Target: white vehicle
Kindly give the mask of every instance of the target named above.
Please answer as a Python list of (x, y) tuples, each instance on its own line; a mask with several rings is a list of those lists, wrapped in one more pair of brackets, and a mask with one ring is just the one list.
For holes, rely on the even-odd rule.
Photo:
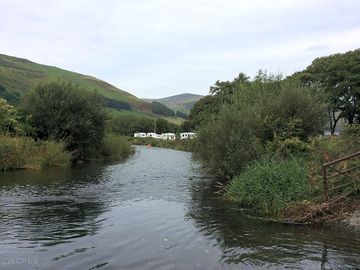
[(150, 132), (152, 133), (148, 133), (147, 132), (146, 137), (149, 137), (157, 139), (161, 139), (161, 135), (156, 133)]
[(134, 133), (134, 137), (139, 138), (146, 138), (146, 133)]
[(196, 137), (196, 133), (190, 132), (183, 132), (185, 133), (180, 133), (180, 137), (181, 141), (183, 139), (191, 139)]
[(176, 135), (173, 133), (165, 133), (161, 134), (162, 139), (165, 140), (174, 140), (176, 139)]

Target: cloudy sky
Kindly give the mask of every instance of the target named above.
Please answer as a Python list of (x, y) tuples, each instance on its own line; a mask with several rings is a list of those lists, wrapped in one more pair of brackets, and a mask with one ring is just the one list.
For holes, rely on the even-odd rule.
[(360, 1), (355, 0), (219, 0), (65, 0), (0, 0), (0, 53), (21, 57), (40, 63), (55, 66), (100, 78), (140, 97), (162, 97), (185, 92), (204, 94), (208, 93), (209, 87), (217, 80), (231, 80), (241, 71), (253, 76), (258, 69), (288, 74), (306, 67), (316, 57), (360, 48)]

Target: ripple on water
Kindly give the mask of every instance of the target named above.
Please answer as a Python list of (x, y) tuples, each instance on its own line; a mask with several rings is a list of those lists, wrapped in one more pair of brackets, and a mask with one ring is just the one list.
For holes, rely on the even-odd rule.
[(284, 226), (247, 218), (239, 211), (218, 199), (214, 193), (213, 180), (201, 176), (189, 153), (165, 149), (137, 147), (136, 154), (124, 163), (111, 165), (93, 164), (72, 169), (57, 169), (38, 172), (19, 171), (0, 175), (0, 266), (5, 265), (11, 269), (213, 269), (261, 269), (356, 269), (360, 264), (360, 236), (354, 233), (303, 227)]

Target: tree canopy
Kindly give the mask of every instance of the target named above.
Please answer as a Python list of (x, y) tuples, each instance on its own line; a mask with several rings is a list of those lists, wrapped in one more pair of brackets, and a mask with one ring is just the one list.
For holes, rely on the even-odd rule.
[(294, 74), (292, 77), (298, 78), (306, 85), (315, 85), (321, 88), (327, 95), (329, 103), (328, 112), (329, 114), (330, 126), (332, 133), (335, 131), (336, 125), (339, 119), (343, 118), (347, 120), (349, 124), (360, 122), (360, 49), (347, 52), (342, 54), (340, 53), (324, 57), (317, 58), (303, 71)]
[(45, 139), (51, 138), (66, 141), (68, 150), (73, 151), (75, 159), (84, 159), (90, 148), (97, 147), (103, 139), (106, 116), (104, 110), (103, 101), (99, 94), (87, 92), (72, 83), (56, 81), (58, 82), (51, 82), (38, 85), (25, 96), (22, 102), (23, 108), (28, 115), (27, 120), (34, 130), (34, 135), (36, 138)]
[(13, 106), (8, 104), (6, 100), (1, 98), (0, 99), (0, 133), (10, 134), (14, 134), (20, 131), (19, 119), (18, 118), (17, 112)]

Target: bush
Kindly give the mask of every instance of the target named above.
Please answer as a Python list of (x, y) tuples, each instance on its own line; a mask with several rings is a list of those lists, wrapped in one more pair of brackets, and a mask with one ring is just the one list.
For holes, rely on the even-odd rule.
[(28, 116), (27, 121), (34, 129), (34, 137), (44, 140), (52, 138), (56, 140), (66, 140), (67, 149), (73, 153), (75, 160), (80, 159), (85, 159), (89, 147), (100, 144), (104, 135), (105, 123), (105, 113), (102, 98), (95, 93), (89, 93), (75, 85), (65, 82), (48, 82), (50, 83), (41, 84), (37, 86), (26, 95), (23, 100), (23, 107), (25, 112)]
[(0, 98), (0, 134), (15, 134), (20, 132), (20, 129), (19, 118), (15, 109), (12, 105), (9, 105), (5, 99)]
[(64, 166), (68, 166), (70, 163), (71, 154), (65, 151), (64, 143), (61, 143), (53, 141), (42, 141), (36, 142), (32, 139), (27, 137), (13, 137), (0, 135), (0, 170), (25, 169), (29, 168), (32, 169), (40, 169), (45, 167)]
[(112, 160), (125, 158), (129, 156), (129, 155), (133, 153), (133, 150), (127, 138), (125, 137), (120, 136), (112, 134), (107, 134), (104, 138), (102, 143), (101, 150), (101, 155), (106, 159), (110, 159)]
[(260, 215), (264, 215), (279, 216), (286, 207), (288, 203), (307, 199), (310, 195), (310, 186), (308, 181), (309, 175), (306, 162), (300, 158), (293, 157), (286, 159), (274, 159), (264, 158), (254, 162), (247, 166), (243, 173), (239, 175), (232, 180), (227, 188), (225, 196), (231, 200), (243, 206), (250, 208)]
[(295, 83), (281, 82), (270, 77), (243, 85), (230, 97), (229, 102), (224, 104), (219, 113), (212, 115), (212, 120), (206, 122), (198, 131), (199, 135), (194, 150), (195, 156), (206, 165), (210, 172), (220, 177), (231, 178), (240, 173), (246, 164), (257, 158), (264, 153), (264, 149), (276, 138), (281, 144), (276, 143), (272, 146), (279, 146), (285, 155), (294, 151), (307, 151), (306, 142), (310, 137), (319, 133), (326, 122), (325, 106), (319, 97), (309, 89), (299, 86)]

